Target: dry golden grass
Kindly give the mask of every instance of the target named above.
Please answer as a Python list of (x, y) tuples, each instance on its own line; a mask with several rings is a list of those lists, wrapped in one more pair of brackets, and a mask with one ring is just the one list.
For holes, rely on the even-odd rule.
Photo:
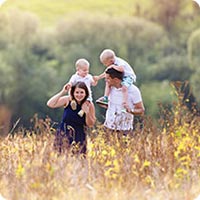
[(53, 143), (55, 130), (51, 128), (52, 124), (50, 119), (42, 120), (35, 118), (35, 125), (33, 131), (27, 130), (20, 128), (16, 130), (14, 135), (0, 139), (0, 194), (9, 200), (34, 200), (38, 199), (53, 200), (61, 199), (102, 200), (135, 200), (194, 200), (200, 193), (200, 118), (190, 113), (180, 103), (176, 103), (171, 112), (163, 110), (159, 123), (160, 126), (155, 125), (150, 118), (144, 118), (144, 129), (136, 128), (134, 135), (124, 137), (118, 133), (105, 132), (100, 125), (89, 132), (88, 139), (88, 150), (86, 158), (78, 156), (73, 156), (69, 153), (64, 155), (58, 155), (53, 149)]

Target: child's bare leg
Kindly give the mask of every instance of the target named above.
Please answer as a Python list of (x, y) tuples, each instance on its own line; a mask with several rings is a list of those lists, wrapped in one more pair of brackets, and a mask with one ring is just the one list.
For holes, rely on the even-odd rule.
[(108, 103), (108, 97), (110, 93), (110, 87), (108, 83), (106, 81), (105, 91), (104, 92), (104, 96), (99, 99), (101, 101), (105, 103)]
[(108, 97), (110, 93), (110, 87), (108, 83), (106, 81), (106, 84), (104, 94), (104, 99), (105, 97), (108, 101)]
[(104, 96), (99, 98), (100, 99), (97, 99), (96, 103), (97, 103), (103, 107), (105, 107), (102, 105), (105, 105), (107, 109), (108, 101), (108, 97), (110, 93), (110, 87), (108, 83), (106, 81), (105, 91), (104, 92)]

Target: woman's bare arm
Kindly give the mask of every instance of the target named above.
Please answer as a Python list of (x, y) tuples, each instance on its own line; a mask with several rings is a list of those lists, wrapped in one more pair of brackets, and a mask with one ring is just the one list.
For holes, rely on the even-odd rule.
[(82, 110), (85, 112), (86, 116), (86, 125), (90, 127), (92, 127), (95, 123), (96, 122), (95, 109), (94, 104), (92, 102), (86, 101), (82, 106)]
[(47, 105), (48, 107), (52, 108), (56, 108), (68, 105), (70, 98), (69, 96), (64, 96), (62, 95), (66, 95), (67, 91), (65, 88), (66, 86), (65, 84), (61, 91), (56, 94), (48, 100)]

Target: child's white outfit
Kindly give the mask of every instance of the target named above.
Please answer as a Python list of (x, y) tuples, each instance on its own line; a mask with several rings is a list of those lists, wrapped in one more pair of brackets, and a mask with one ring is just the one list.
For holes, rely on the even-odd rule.
[(79, 76), (77, 72), (76, 73), (72, 75), (69, 81), (72, 85), (72, 86), (76, 84), (76, 83), (80, 81), (85, 83), (89, 91), (89, 95), (88, 100), (92, 102), (93, 98), (92, 100), (92, 92), (91, 87), (93, 80), (93, 76), (90, 74), (89, 74), (84, 77)]
[(124, 71), (124, 76), (123, 78), (122, 85), (124, 85), (128, 88), (129, 86), (133, 84), (133, 82), (136, 82), (136, 75), (134, 71), (130, 65), (124, 60), (122, 58), (116, 57), (115, 56), (115, 60), (114, 65), (121, 66), (123, 67)]

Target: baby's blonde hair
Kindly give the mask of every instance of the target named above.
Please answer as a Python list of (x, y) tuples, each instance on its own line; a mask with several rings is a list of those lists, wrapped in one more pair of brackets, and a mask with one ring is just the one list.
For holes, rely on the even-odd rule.
[(86, 66), (90, 67), (90, 65), (89, 61), (83, 58), (81, 58), (77, 60), (75, 64), (76, 68), (77, 69), (83, 67), (81, 66)]
[(115, 56), (115, 52), (113, 50), (109, 49), (107, 49), (103, 50), (103, 51), (100, 55), (100, 61), (103, 63), (108, 60), (111, 59), (113, 59)]

